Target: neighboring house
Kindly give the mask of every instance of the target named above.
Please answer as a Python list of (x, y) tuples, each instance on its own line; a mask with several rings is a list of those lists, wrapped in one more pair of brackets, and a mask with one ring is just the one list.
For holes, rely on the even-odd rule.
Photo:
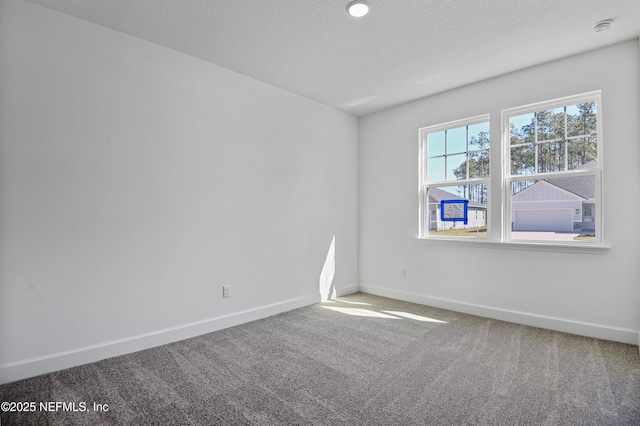
[(487, 224), (487, 206), (470, 200), (468, 204), (468, 220), (466, 225), (462, 222), (445, 222), (441, 221), (440, 208), (440, 202), (444, 200), (466, 200), (464, 198), (440, 189), (434, 188), (429, 188), (429, 230), (434, 231), (440, 231), (452, 229), (477, 228), (485, 227)]
[[(513, 195), (511, 200), (512, 216), (512, 231), (547, 231), (560, 232), (591, 231), (595, 230), (595, 180), (591, 177), (579, 176), (544, 180), (541, 180)], [(590, 168), (595, 162), (585, 164), (582, 168)]]

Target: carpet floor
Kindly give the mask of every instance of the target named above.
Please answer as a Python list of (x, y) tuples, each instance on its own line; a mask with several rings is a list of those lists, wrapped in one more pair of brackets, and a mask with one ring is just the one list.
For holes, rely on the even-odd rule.
[(0, 401), (36, 402), (35, 412), (1, 412), (1, 425), (407, 425), (640, 425), (640, 359), (636, 346), (595, 339), (492, 320), (361, 293), (355, 294), (175, 343), (0, 386)]

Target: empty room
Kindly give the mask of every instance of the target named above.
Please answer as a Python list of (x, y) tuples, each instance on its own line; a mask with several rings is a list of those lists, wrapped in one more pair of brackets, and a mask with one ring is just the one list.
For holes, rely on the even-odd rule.
[(633, 0), (388, 1), (312, 0), (0, 0), (0, 424), (5, 425), (73, 424), (316, 425), (640, 425), (640, 197), (632, 185), (640, 181), (640, 2)]

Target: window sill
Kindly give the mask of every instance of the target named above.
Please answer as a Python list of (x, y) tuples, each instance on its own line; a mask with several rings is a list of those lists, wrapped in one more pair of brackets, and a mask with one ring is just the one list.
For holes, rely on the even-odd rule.
[(428, 237), (426, 238), (418, 238), (419, 241), (429, 244), (434, 244), (459, 245), (497, 249), (518, 250), (527, 250), (553, 252), (565, 252), (597, 254), (602, 254), (606, 253), (610, 250), (611, 246), (605, 243), (585, 242), (582, 243), (568, 242), (526, 241), (522, 240), (500, 241), (494, 241), (485, 239), (469, 238), (464, 238)]

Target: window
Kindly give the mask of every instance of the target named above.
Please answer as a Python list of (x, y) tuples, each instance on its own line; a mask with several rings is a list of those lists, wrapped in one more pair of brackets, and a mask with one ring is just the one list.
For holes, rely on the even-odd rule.
[[(490, 146), (489, 115), (475, 117), (420, 129), (420, 236), (457, 237), (486, 238), (488, 219), (488, 189), (490, 173)], [(448, 216), (447, 211), (453, 212), (464, 208), (464, 214)]]
[[(502, 149), (498, 152), (490, 150), (489, 114), (419, 129), (419, 238), (482, 239), (492, 242), (529, 242), (577, 246), (602, 242), (602, 154), (601, 93), (598, 91), (502, 110)], [(502, 167), (490, 166), (490, 156), (499, 163)]]
[(503, 128), (504, 183), (504, 234), (506, 240), (518, 240), (586, 242), (602, 242), (601, 217), (601, 154), (602, 144), (599, 115), (600, 101), (600, 91), (506, 110), (502, 113)]

